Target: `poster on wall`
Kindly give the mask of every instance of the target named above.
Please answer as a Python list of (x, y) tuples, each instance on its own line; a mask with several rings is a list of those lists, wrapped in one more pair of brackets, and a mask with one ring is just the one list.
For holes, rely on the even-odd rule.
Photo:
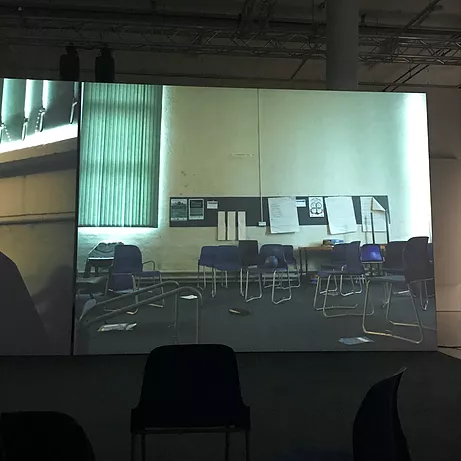
[(325, 216), (324, 211), (324, 206), (323, 197), (309, 197), (309, 217), (314, 218), (322, 218)]
[(170, 199), (170, 221), (187, 221), (187, 199)]
[(357, 224), (353, 204), (352, 197), (327, 197), (325, 200), (328, 216), (329, 232), (331, 235), (348, 233), (353, 233), (357, 231)]
[(204, 220), (204, 199), (189, 199), (189, 220)]
[(291, 233), (299, 231), (299, 221), (295, 197), (274, 197), (268, 199), (270, 223), (270, 229), (271, 233)]
[(384, 207), (373, 197), (360, 197), (361, 207), (362, 224), (362, 228), (363, 232), (386, 232), (386, 213)]

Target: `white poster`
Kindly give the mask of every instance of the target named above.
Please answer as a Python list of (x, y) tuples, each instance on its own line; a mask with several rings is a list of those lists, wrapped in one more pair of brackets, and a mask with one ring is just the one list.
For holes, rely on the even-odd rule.
[(363, 232), (372, 232), (373, 228), (372, 227), (371, 217), (373, 214), (373, 224), (375, 232), (386, 232), (386, 213), (384, 207), (373, 197), (360, 197), (361, 205), (362, 227)]
[(236, 212), (234, 211), (228, 211), (227, 214), (227, 240), (233, 241), (236, 240)]
[(295, 197), (277, 197), (268, 199), (270, 226), (271, 233), (291, 233), (299, 231), (299, 223), (298, 214)]
[(357, 226), (353, 204), (352, 197), (325, 197), (326, 210), (328, 215), (329, 233), (333, 235), (338, 234), (357, 232)]
[(222, 241), (226, 240), (226, 212), (222, 211), (218, 211), (218, 221), (217, 225), (218, 231), (218, 241)]
[(323, 197), (309, 197), (309, 216), (312, 218), (323, 218), (325, 215), (324, 208), (324, 204)]
[(246, 240), (246, 212), (244, 211), (239, 211), (237, 215), (238, 231), (238, 240)]
[(207, 203), (207, 209), (218, 209), (218, 201), (214, 200), (208, 200)]
[(204, 220), (204, 199), (189, 199), (189, 220)]
[(187, 199), (170, 199), (170, 221), (187, 221), (187, 212), (188, 214), (187, 207), (188, 202)]

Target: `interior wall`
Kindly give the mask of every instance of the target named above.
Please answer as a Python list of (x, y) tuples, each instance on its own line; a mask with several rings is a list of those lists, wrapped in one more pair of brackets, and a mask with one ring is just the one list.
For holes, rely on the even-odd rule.
[[(426, 104), (424, 95), (391, 93), (341, 93), (287, 90), (261, 90), (243, 89), (185, 87), (165, 87), (161, 153), (160, 216), (158, 229), (79, 229), (78, 268), (83, 270), (88, 252), (100, 241), (122, 241), (139, 245), (146, 259), (155, 259), (160, 269), (167, 271), (194, 271), (201, 246), (217, 243), (217, 228), (169, 228), (169, 196), (256, 196), (301, 195), (389, 195), (391, 215), (391, 239), (406, 239), (413, 235), (428, 234), (430, 223), (429, 176), (427, 134)], [(289, 243), (295, 246), (320, 244), (328, 235), (327, 226), (302, 226), (299, 234), (271, 235), (266, 228), (251, 227), (247, 229), (247, 238), (256, 239), (261, 243)], [(358, 233), (335, 236), (350, 241), (358, 239), (365, 243), (372, 236)], [(386, 239), (382, 233), (378, 238)]]
[(0, 197), (8, 197), (8, 200), (2, 200), (0, 208), (0, 250), (9, 256), (17, 265), (22, 274), (31, 294), (38, 292), (46, 285), (56, 268), (60, 266), (68, 266), (72, 267), (74, 258), (75, 210), (76, 169), (25, 175), (0, 179)]
[(440, 345), (453, 346), (461, 345), (461, 258), (457, 257), (461, 252), (461, 242), (459, 238), (461, 231), (461, 160), (431, 159), (432, 201), (433, 209), (434, 243), (434, 257), (436, 284), (436, 290), (438, 318), (438, 336)]
[[(45, 166), (37, 168), (37, 159), (47, 163), (46, 157), (56, 155), (57, 147), (54, 143), (44, 146), (0, 154), (0, 165), (5, 166), (11, 162), (23, 164), (17, 176), (0, 178), (0, 250), (16, 263), (49, 336), (55, 354), (68, 354), (71, 342), (74, 276), (74, 263), (76, 228), (75, 217), (76, 169), (77, 160), (76, 139), (71, 146), (75, 159), (73, 168), (56, 171), (45, 171)], [(35, 168), (29, 167), (32, 161)]]

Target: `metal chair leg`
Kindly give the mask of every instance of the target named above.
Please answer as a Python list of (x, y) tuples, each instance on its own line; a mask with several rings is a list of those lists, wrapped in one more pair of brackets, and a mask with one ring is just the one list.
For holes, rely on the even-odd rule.
[[(332, 295), (332, 294), (329, 288), (330, 286), (331, 278), (336, 276), (334, 275), (329, 275), (327, 278), (327, 282), (326, 289), (322, 292), (324, 295), (324, 299), (322, 305), (319, 307), (317, 307), (317, 298), (320, 291), (318, 288), (319, 284), (318, 282), (317, 286), (316, 291), (314, 295), (314, 309), (318, 311), (322, 311), (325, 318), (349, 316), (361, 316), (361, 313), (345, 313), (331, 314), (327, 314), (327, 311), (333, 309), (339, 309), (337, 310), (346, 309), (350, 310), (358, 308), (358, 304), (350, 305), (335, 305), (327, 306), (328, 295)], [(340, 280), (340, 284), (342, 283)], [(341, 293), (341, 287), (340, 290)]]
[(245, 447), (246, 461), (250, 461), (250, 431), (248, 430), (246, 431), (245, 432)]
[(246, 279), (245, 298), (245, 302), (249, 302), (257, 299), (261, 299), (263, 295), (262, 280), (262, 275), (258, 274), (259, 294), (259, 296), (248, 298), (249, 284), (249, 271), (247, 271)]
[(136, 434), (132, 433), (131, 436), (131, 452), (130, 457), (131, 461), (135, 461), (136, 455), (136, 444), (137, 438)]
[(227, 461), (229, 460), (229, 456), (230, 438), (230, 434), (228, 430), (226, 428), (225, 437), (225, 461)]
[(145, 434), (141, 434), (141, 461), (146, 461), (146, 436)]

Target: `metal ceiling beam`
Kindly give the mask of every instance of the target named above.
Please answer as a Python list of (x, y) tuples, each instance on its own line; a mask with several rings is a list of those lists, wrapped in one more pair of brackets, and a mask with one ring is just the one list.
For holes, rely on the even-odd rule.
[[(70, 42), (81, 48), (99, 48), (103, 42), (115, 50), (137, 50), (170, 53), (177, 52), (198, 54), (285, 58), (294, 58), (303, 61), (310, 59), (324, 59), (326, 52), (325, 24), (277, 22), (271, 21), (269, 27), (253, 31), (240, 31), (237, 18), (179, 16), (151, 14), (142, 14), (135, 12), (82, 11), (56, 8), (38, 9), (25, 8), (21, 11), (8, 7), (0, 7), (0, 42), (8, 45), (51, 46), (61, 47)], [(395, 27), (383, 26), (376, 27), (360, 26), (360, 58), (361, 62), (373, 65), (377, 63), (403, 63), (413, 65), (444, 65), (461, 66), (461, 31), (437, 29), (408, 29), (398, 37), (398, 51), (386, 50), (385, 45), (395, 31)], [(439, 50), (452, 50), (451, 54), (441, 54)]]

